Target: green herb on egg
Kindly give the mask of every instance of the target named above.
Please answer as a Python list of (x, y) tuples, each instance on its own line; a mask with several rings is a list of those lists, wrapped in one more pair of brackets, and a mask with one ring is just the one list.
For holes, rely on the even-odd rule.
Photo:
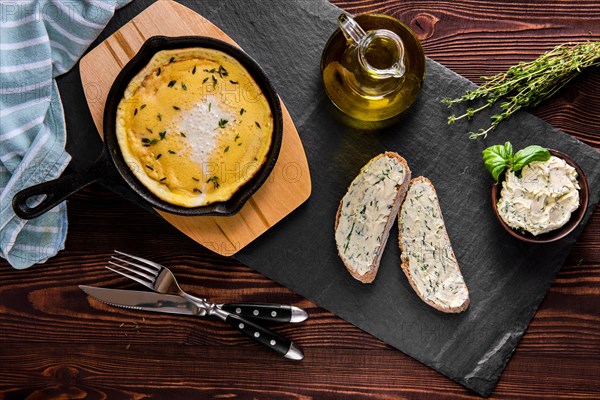
[(223, 66), (219, 65), (218, 73), (221, 78), (223, 78), (223, 76), (228, 76), (229, 74), (228, 72)]
[(243, 108), (241, 108), (240, 113), (240, 115), (243, 115), (246, 110)]
[(256, 125), (260, 130), (261, 126), (258, 122), (255, 122)]
[(160, 179), (160, 182), (162, 182), (166, 180), (168, 178), (164, 177)]
[(140, 108), (142, 111), (146, 106), (146, 104), (142, 104)]
[(147, 164), (146, 163), (146, 167), (151, 170), (154, 171), (153, 167)]
[(136, 116), (138, 112), (138, 110), (136, 107), (134, 111), (134, 116)]
[(176, 80), (171, 80), (168, 85), (168, 87), (172, 87), (176, 84)]
[(160, 140), (156, 139), (142, 138), (141, 140), (143, 144), (145, 147), (149, 147), (151, 145), (155, 144)]
[(182, 132), (180, 132), (180, 135), (185, 138), (188, 137)]
[(218, 123), (220, 129), (221, 128), (225, 128), (225, 127), (228, 122), (228, 120), (224, 119), (220, 119)]
[(195, 74), (196, 72), (196, 67), (195, 65), (192, 71), (192, 74)]
[(162, 154), (158, 154), (156, 157), (156, 160), (159, 160), (161, 158)]
[(213, 176), (207, 180), (207, 184), (208, 183), (212, 182), (215, 189), (216, 189), (220, 187), (219, 180), (218, 176)]
[(238, 82), (234, 80), (230, 80), (231, 83), (235, 85), (239, 84), (238, 83)]
[(173, 110), (174, 109), (178, 111), (181, 110), (180, 107), (176, 106), (173, 106)]
[(216, 86), (218, 82), (214, 75), (213, 74), (212, 79), (213, 87), (217, 87)]
[(161, 68), (159, 67), (157, 71), (157, 74), (155, 75), (160, 76), (161, 72)]
[(175, 57), (171, 57), (169, 61), (169, 63), (173, 63), (175, 61)]
[(176, 152), (172, 150), (169, 149), (168, 152), (170, 154), (176, 154)]
[(166, 129), (165, 131), (159, 132), (159, 134), (160, 140), (164, 140), (166, 136), (166, 132), (167, 134)]
[(207, 77), (203, 80), (202, 84), (203, 82), (203, 84), (207, 82), (209, 78)]
[(157, 119), (160, 121), (162, 121), (162, 116), (159, 112), (157, 115)]
[(184, 83), (181, 84), (183, 90), (186, 91), (187, 91), (187, 85)]
[(147, 131), (151, 133), (153, 133), (153, 132), (150, 128), (146, 128)]
[(230, 148), (230, 146), (226, 146), (224, 150), (224, 153), (228, 152)]

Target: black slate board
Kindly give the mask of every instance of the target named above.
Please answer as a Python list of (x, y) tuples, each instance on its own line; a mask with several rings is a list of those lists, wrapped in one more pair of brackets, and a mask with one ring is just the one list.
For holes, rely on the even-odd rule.
[[(483, 396), (489, 395), (544, 296), (598, 202), (600, 193), (600, 153), (527, 113), (520, 113), (504, 124), (486, 140), (469, 141), (465, 133), (469, 128), (460, 124), (447, 126), (448, 109), (438, 101), (442, 97), (460, 95), (473, 84), (432, 60), (428, 60), (425, 85), (419, 99), (401, 122), (379, 133), (360, 133), (347, 128), (334, 118), (321, 87), (319, 62), (326, 40), (336, 27), (335, 22), (340, 10), (325, 1), (206, 0), (182, 2), (219, 26), (263, 66), (291, 113), (306, 149), (313, 182), (313, 193), (308, 202), (237, 255), (239, 260)], [(459, 315), (443, 314), (424, 304), (413, 292), (400, 268), (397, 229), (393, 228), (376, 281), (370, 285), (361, 284), (350, 277), (336, 254), (333, 231), (334, 219), (339, 200), (359, 170), (370, 158), (386, 150), (396, 151), (407, 159), (414, 176), (426, 175), (436, 186), (452, 243), (471, 294), (471, 308)], [(492, 180), (481, 164), (481, 149), (510, 139), (516, 149), (535, 143), (560, 150), (572, 156), (586, 173), (590, 186), (590, 206), (583, 223), (573, 234), (556, 244), (533, 246), (520, 243), (503, 231), (493, 215), (489, 193)], [(58, 80), (67, 116), (69, 135), (68, 149), (74, 157), (72, 165), (76, 170), (89, 164), (101, 147), (84, 99), (77, 69)], [(137, 0), (118, 13), (96, 43), (101, 41), (153, 2)], [(475, 126), (485, 126), (489, 114), (474, 119)]]

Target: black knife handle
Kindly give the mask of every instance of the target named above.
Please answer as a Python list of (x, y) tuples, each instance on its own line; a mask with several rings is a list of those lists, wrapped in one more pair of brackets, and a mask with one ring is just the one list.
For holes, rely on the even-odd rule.
[(225, 321), (238, 330), (258, 342), (281, 355), (289, 359), (296, 360), (302, 360), (304, 356), (300, 349), (291, 341), (251, 321), (237, 315), (229, 313), (228, 312)]
[(280, 323), (296, 322), (300, 322), (306, 319), (307, 313), (299, 308), (287, 305), (263, 303), (229, 303), (219, 306), (224, 310), (233, 314), (247, 318), (260, 321)]

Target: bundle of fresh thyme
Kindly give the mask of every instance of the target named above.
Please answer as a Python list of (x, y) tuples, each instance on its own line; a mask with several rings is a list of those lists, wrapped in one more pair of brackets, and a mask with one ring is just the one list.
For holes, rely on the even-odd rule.
[(500, 104), (501, 112), (491, 116), (491, 126), (486, 129), (481, 129), (477, 132), (469, 132), (471, 139), (484, 138), (503, 121), (508, 119), (517, 111), (525, 107), (535, 107), (552, 96), (587, 67), (600, 65), (600, 42), (586, 42), (574, 45), (560, 45), (531, 62), (522, 62), (509, 68), (506, 72), (490, 77), (482, 77), (484, 84), (478, 88), (467, 92), (462, 97), (453, 99), (447, 98), (442, 99), (449, 107), (456, 103), (460, 103), (486, 97), (487, 101), (484, 105), (476, 109), (468, 108), (465, 113), (459, 116), (451, 115), (448, 119), (449, 124), (464, 118), (471, 119), (473, 115), (493, 105), (502, 98), (507, 99)]

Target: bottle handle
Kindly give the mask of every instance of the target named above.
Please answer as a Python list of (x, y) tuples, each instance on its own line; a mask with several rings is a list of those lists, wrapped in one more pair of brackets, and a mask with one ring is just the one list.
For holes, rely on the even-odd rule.
[(340, 28), (347, 40), (351, 44), (358, 44), (365, 35), (366, 37), (366, 33), (360, 26), (349, 14), (343, 13), (338, 18), (338, 24)]

